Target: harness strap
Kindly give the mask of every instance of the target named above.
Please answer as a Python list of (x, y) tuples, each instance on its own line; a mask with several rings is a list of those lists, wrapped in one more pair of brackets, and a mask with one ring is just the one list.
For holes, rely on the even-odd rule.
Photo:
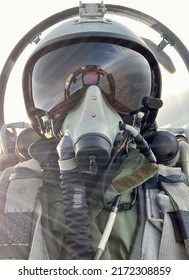
[[(7, 259), (28, 259), (30, 250), (31, 243), (35, 242), (31, 240), (33, 232), (36, 233), (36, 227), (39, 223), (40, 217), (38, 207), (36, 210), (36, 200), (38, 193), (40, 187), (42, 182), (40, 167), (36, 160), (29, 160), (28, 162), (24, 162), (19, 164), (12, 169), (4, 172), (1, 178), (1, 188), (3, 192), (2, 198), (3, 196), (5, 199), (4, 206), (0, 214), (0, 258)], [(32, 222), (34, 222), (34, 217), (38, 212), (38, 217), (36, 225)]]
[[(147, 214), (145, 226), (143, 234), (142, 250), (142, 254), (141, 259), (146, 260), (157, 260), (158, 258), (158, 254), (161, 238), (161, 231), (159, 231), (159, 227), (161, 227), (162, 221), (159, 217), (159, 213), (158, 208), (154, 205), (156, 205), (155, 200), (157, 194), (159, 190), (157, 189), (147, 189), (145, 190), (146, 198), (146, 214)], [(149, 245), (150, 242), (150, 247)]]
[[(189, 208), (189, 187), (184, 183), (185, 179), (180, 169), (161, 166), (158, 175), (144, 184), (146, 191), (146, 206), (147, 218), (144, 230), (142, 249), (142, 259), (189, 259)], [(181, 229), (182, 230), (182, 234), (181, 238), (177, 231)], [(175, 222), (175, 216), (177, 216), (176, 223), (173, 223), (173, 217)], [(178, 223), (180, 224), (176, 230), (174, 228)], [(176, 231), (177, 236), (174, 235)], [(183, 243), (183, 236), (185, 245)], [(150, 250), (149, 247), (149, 241), (150, 243)], [(178, 235), (180, 239), (178, 241)]]
[(4, 208), (6, 200), (6, 196), (9, 183), (9, 178), (11, 175), (13, 171), (13, 167), (9, 167), (3, 171), (0, 178), (0, 212), (1, 214), (4, 210)]
[(163, 260), (169, 260), (169, 259), (173, 260), (184, 259), (188, 259), (188, 256), (184, 247), (183, 243), (176, 242), (175, 238), (174, 229), (170, 214), (171, 213), (175, 211), (172, 203), (171, 202), (170, 198), (162, 191), (157, 196), (157, 203), (159, 206), (162, 212), (164, 218), (163, 221), (163, 227), (162, 232), (161, 241), (159, 249), (159, 254), (158, 259)]
[(42, 207), (39, 199), (37, 199), (35, 204), (34, 213), (34, 219), (36, 220), (35, 224), (35, 228), (32, 241), (31, 248), (29, 256), (29, 260), (49, 260), (49, 257), (47, 249), (45, 242), (43, 238), (42, 227), (41, 223), (42, 213)]
[(182, 182), (172, 184), (163, 182), (161, 182), (162, 187), (167, 195), (168, 195), (171, 201), (177, 216), (184, 240), (186, 250), (188, 255), (189, 255), (189, 187), (185, 184)]
[(19, 212), (31, 212), (33, 211), (38, 191), (38, 189), (42, 181), (38, 178), (29, 178), (21, 179), (17, 178), (19, 179), (13, 180), (9, 183), (9, 187), (8, 187), (4, 212), (12, 213)]
[(146, 214), (144, 204), (145, 206), (145, 195), (144, 190), (141, 185), (138, 188), (138, 212), (138, 225), (136, 230), (136, 234), (132, 250), (130, 255), (130, 259), (133, 260), (140, 260), (141, 258), (140, 248), (142, 247), (143, 238), (143, 234), (144, 228), (146, 221)]
[(0, 258), (3, 259), (27, 259), (29, 252), (29, 243), (31, 230), (32, 218), (32, 213), (28, 212), (6, 213), (5, 212), (0, 214), (0, 225), (1, 223), (0, 232)]

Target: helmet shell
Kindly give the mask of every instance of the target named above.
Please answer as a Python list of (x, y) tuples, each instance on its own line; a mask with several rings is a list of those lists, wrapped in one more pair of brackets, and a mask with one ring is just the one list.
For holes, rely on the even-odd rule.
[[(36, 53), (43, 48), (53, 44), (57, 42), (74, 39), (74, 38), (87, 37), (106, 37), (119, 40), (118, 39), (127, 41), (128, 45), (133, 44), (133, 48), (139, 51), (141, 46), (143, 52), (145, 49), (147, 55), (154, 57), (152, 53), (149, 49), (145, 43), (139, 36), (126, 26), (122, 23), (120, 23), (114, 19), (103, 21), (95, 21), (91, 20), (81, 21), (77, 18), (68, 19), (63, 22), (59, 24), (42, 39), (38, 44), (35, 50), (32, 54), (32, 57)], [(145, 52), (141, 53), (145, 56)]]

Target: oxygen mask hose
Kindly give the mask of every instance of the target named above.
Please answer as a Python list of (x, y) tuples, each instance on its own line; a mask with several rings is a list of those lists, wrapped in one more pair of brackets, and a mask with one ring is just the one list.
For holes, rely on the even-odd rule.
[(69, 135), (65, 135), (60, 141), (58, 145), (57, 150), (59, 155), (60, 179), (61, 180), (60, 185), (62, 192), (63, 203), (64, 207), (63, 212), (65, 217), (65, 221), (66, 229), (65, 240), (67, 249), (67, 253), (66, 260), (84, 260), (93, 259), (94, 255), (94, 251), (92, 247), (92, 238), (90, 228), (90, 220), (88, 214), (88, 209), (86, 195), (86, 191), (85, 186), (82, 179), (82, 176), (79, 170), (75, 156), (71, 139)]

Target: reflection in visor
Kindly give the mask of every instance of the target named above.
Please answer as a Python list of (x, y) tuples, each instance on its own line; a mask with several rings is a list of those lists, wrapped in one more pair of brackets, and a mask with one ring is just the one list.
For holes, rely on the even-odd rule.
[(98, 85), (100, 77), (99, 70), (98, 72), (99, 67), (97, 66), (86, 66), (82, 76), (82, 80), (83, 84), (88, 85)]
[[(66, 81), (65, 86), (64, 97), (65, 95), (65, 101), (70, 99), (74, 96), (76, 91), (77, 91), (77, 96), (79, 93), (80, 97), (82, 96), (81, 92), (86, 92), (86, 86), (95, 85), (99, 86), (102, 90), (103, 84), (107, 83), (109, 87), (109, 90), (105, 92), (107, 98), (110, 103), (114, 102), (115, 103), (114, 99), (115, 97), (115, 82), (112, 75), (107, 73), (97, 65), (86, 65), (88, 66), (83, 66), (82, 68), (77, 70), (73, 73), (71, 73)], [(79, 88), (75, 86), (77, 82), (80, 86)]]
[(87, 85), (96, 85), (98, 84), (99, 76), (96, 72), (88, 72), (84, 73), (84, 74), (82, 78), (84, 84)]
[[(151, 86), (151, 72), (150, 67), (146, 59), (140, 54), (133, 50), (121, 46), (108, 43), (96, 42), (86, 42), (84, 43), (72, 44), (52, 51), (43, 55), (36, 63), (33, 70), (33, 74), (31, 84), (33, 100), (36, 107), (45, 111), (49, 111), (56, 107), (57, 105), (62, 104), (65, 111), (67, 110), (66, 105), (67, 103), (65, 93), (65, 84), (70, 74), (80, 69), (85, 65), (97, 65), (108, 74), (112, 75), (115, 82), (115, 102), (121, 106), (121, 111), (124, 112), (124, 110), (134, 112), (142, 107), (142, 100), (144, 96), (150, 96)], [(94, 82), (97, 78), (94, 73), (89, 77), (85, 77), (82, 81), (82, 73), (77, 78), (69, 89), (71, 99), (79, 99), (77, 98), (73, 98), (73, 95), (78, 95), (82, 87), (84, 81), (86, 84)], [(99, 84), (100, 89), (109, 95), (110, 92), (108, 80), (100, 77)]]

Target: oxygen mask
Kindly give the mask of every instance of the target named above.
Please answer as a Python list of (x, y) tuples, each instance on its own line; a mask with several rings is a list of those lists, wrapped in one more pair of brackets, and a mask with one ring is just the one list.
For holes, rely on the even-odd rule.
[(131, 126), (133, 123), (133, 118), (132, 111), (135, 112), (134, 108), (138, 108), (138, 95), (133, 89), (136, 86), (132, 86), (133, 94), (130, 93), (128, 88), (128, 83), (125, 79), (125, 87), (121, 89), (118, 82), (120, 74), (114, 75), (110, 72), (109, 74), (99, 66), (95, 65), (86, 65), (71, 73), (65, 81), (64, 94), (64, 102), (60, 104), (55, 108), (54, 112), (62, 112), (67, 115), (64, 119), (61, 129), (61, 135), (69, 135), (71, 140), (76, 160), (80, 168), (84, 172), (88, 172), (91, 174), (97, 174), (99, 168), (103, 168), (107, 166), (110, 160), (114, 154), (116, 149), (124, 139), (128, 138), (128, 133), (123, 132), (123, 127), (119, 125), (122, 123), (128, 124), (129, 123), (122, 118), (132, 119)]
[(107, 165), (111, 157), (112, 151), (117, 134), (120, 132), (119, 123), (122, 119), (118, 113), (110, 104), (98, 84), (100, 74), (95, 71), (85, 71), (82, 77), (82, 79), (84, 86), (82, 89), (82, 96), (79, 102), (67, 115), (63, 123), (61, 130), (64, 136), (68, 134), (71, 137), (76, 159), (82, 171), (91, 173), (92, 174), (96, 174), (99, 168), (101, 168)]

